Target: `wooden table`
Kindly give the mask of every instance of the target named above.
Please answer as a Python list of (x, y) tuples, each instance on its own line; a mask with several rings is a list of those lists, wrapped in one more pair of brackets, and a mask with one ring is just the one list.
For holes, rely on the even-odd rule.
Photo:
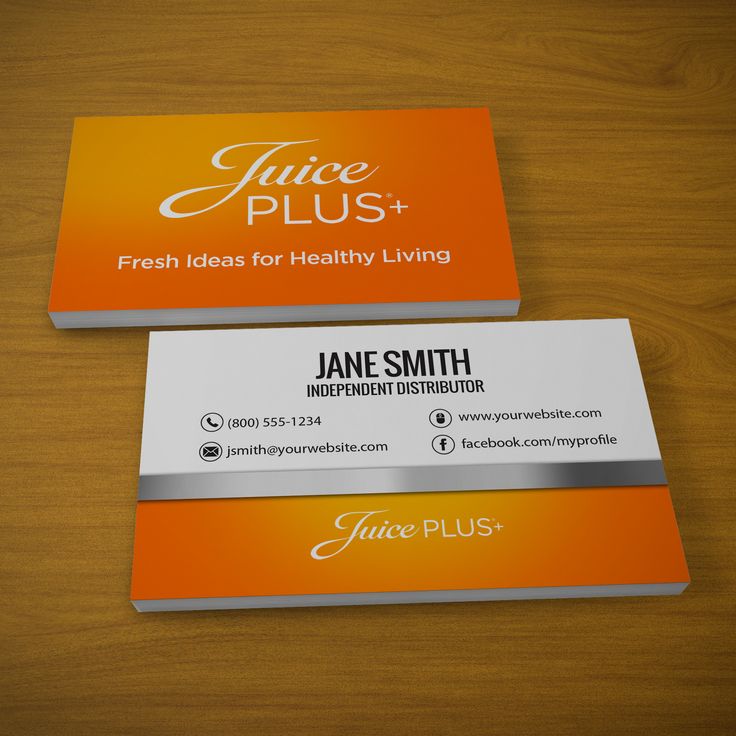
[[(736, 7), (733, 2), (303, 2), (16, 2), (1, 2), (2, 237), (0, 241), (3, 447), (0, 553), (0, 732), (4, 734), (597, 734), (728, 734), (736, 732), (734, 360), (736, 96)], [(55, 331), (45, 315), (73, 116), (91, 115), (307, 110), (487, 104), (492, 110), (523, 297), (520, 319), (631, 317), (693, 582), (681, 597), (371, 607), (148, 615), (135, 614), (128, 597), (147, 339), (143, 329)]]

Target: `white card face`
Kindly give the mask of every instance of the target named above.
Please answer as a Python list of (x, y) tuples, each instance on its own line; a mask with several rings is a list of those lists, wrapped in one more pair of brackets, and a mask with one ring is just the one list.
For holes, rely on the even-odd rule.
[[(259, 495), (402, 490), (402, 478), (420, 470), (422, 479), (407, 483), (406, 491), (469, 487), (467, 483), (454, 482), (451, 474), (496, 468), (499, 478), (512, 467), (546, 468), (546, 472), (604, 462), (622, 469), (626, 463), (654, 463), (661, 473), (661, 460), (629, 325), (627, 320), (586, 320), (580, 321), (411, 325), (157, 332), (151, 333), (141, 460), (141, 477), (233, 474), (229, 481), (240, 489), (222, 493), (204, 486), (193, 494), (183, 490), (179, 496)], [(546, 483), (524, 479), (494, 482), (472, 481), (478, 487), (545, 487)], [(372, 468), (392, 473), (390, 484), (367, 476), (354, 487), (353, 478)], [(309, 471), (343, 471), (322, 486)], [(665, 481), (642, 476), (629, 478), (629, 484)], [(434, 470), (443, 477), (436, 489), (430, 488)], [(623, 482), (613, 473), (610, 485)], [(607, 479), (599, 477), (594, 484), (605, 485)], [(251, 481), (258, 476), (262, 489)]]

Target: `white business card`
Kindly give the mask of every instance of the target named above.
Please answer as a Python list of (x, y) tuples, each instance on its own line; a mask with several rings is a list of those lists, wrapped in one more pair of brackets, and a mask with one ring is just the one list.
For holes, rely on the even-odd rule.
[(628, 320), (581, 320), (575, 321), (441, 324), (153, 332), (150, 340), (141, 459), (140, 499), (243, 497), (253, 496), (659, 484), (666, 482)]

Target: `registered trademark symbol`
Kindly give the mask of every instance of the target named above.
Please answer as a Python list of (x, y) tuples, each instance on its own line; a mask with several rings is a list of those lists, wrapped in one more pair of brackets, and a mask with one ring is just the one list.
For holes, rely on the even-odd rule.
[(387, 193), (386, 196), (388, 198), (392, 198), (393, 196), (393, 194), (391, 193)]

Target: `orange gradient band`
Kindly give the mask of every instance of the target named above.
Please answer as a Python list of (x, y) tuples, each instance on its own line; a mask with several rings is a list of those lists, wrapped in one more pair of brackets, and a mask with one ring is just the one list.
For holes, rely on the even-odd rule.
[[(424, 493), (138, 502), (131, 599), (288, 595), (331, 593), (663, 583), (688, 581), (688, 573), (667, 486)], [(342, 513), (380, 511), (369, 519), (377, 525), (421, 526), (410, 538), (353, 540), (342, 551), (326, 559), (315, 559), (310, 552), (318, 543), (345, 536), (349, 531), (337, 529), (334, 522)], [(459, 536), (458, 527), (467, 535), (471, 518), (477, 533), (480, 519), (487, 519), (482, 528), (494, 525), (490, 535)], [(442, 529), (430, 522), (428, 535), (422, 525), (425, 520), (445, 522)], [(327, 554), (340, 546), (336, 543), (322, 548)]]

